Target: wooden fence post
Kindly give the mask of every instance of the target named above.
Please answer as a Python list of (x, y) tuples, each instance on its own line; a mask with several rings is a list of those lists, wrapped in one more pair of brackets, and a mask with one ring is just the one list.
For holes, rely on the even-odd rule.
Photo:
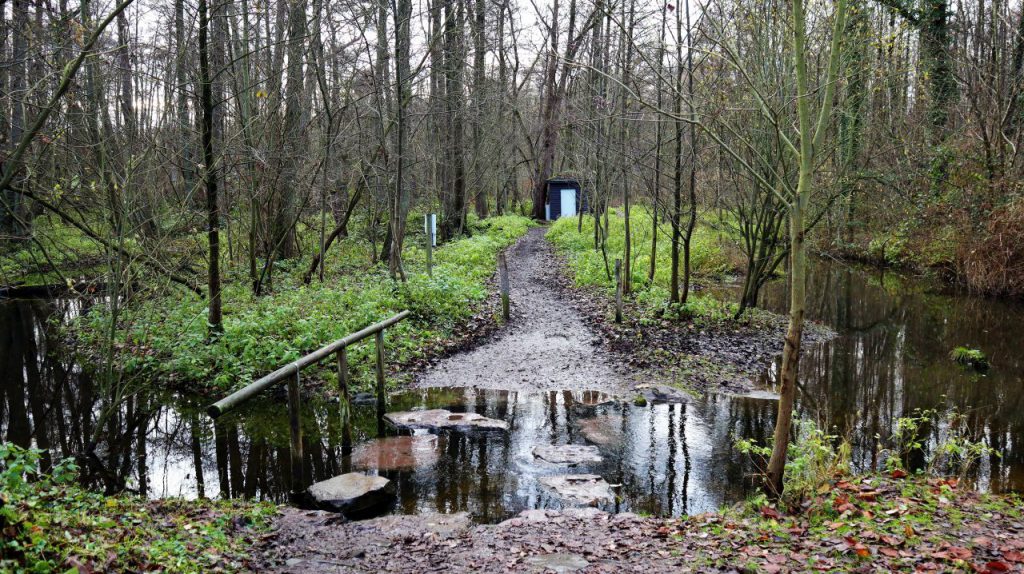
[(510, 293), (509, 276), (507, 260), (504, 252), (499, 252), (498, 257), (499, 285), (501, 293), (502, 311), (503, 319), (507, 322), (510, 318)]
[(383, 418), (386, 412), (386, 397), (385, 382), (384, 359), (384, 329), (375, 332), (376, 360), (377, 405), (378, 431), (379, 434), (383, 434)]
[(344, 451), (351, 448), (351, 431), (350, 410), (351, 406), (350, 397), (348, 375), (348, 369), (347, 346), (342, 346), (337, 353), (337, 363), (339, 394), (339, 408), (341, 413), (342, 431), (342, 445), (344, 454), (350, 454)]
[(622, 323), (622, 299), (623, 285), (621, 273), (622, 262), (621, 259), (615, 259), (614, 264), (614, 270), (616, 287), (615, 300), (615, 323)]
[(301, 411), (299, 383), (299, 372), (297, 368), (289, 377), (287, 382), (288, 388), (288, 404), (290, 439), (291, 479), (292, 483), (291, 487), (292, 495), (296, 496), (304, 490), (303, 477), (303, 461), (301, 423)]

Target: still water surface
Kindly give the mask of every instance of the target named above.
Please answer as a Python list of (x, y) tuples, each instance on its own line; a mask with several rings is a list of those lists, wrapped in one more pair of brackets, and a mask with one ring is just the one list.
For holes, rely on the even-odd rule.
[[(611, 401), (599, 392), (522, 392), (451, 388), (416, 390), (392, 396), (390, 411), (425, 407), (474, 412), (510, 422), (510, 433), (379, 436), (373, 406), (357, 407), (354, 413), (355, 450), (343, 448), (337, 405), (325, 400), (305, 404), (306, 476), (318, 481), (352, 469), (379, 472), (398, 484), (397, 512), (468, 511), (480, 522), (498, 522), (526, 508), (556, 507), (560, 504), (538, 485), (538, 475), (589, 471), (618, 486), (619, 498), (604, 509), (679, 516), (711, 510), (741, 499), (750, 487), (751, 462), (732, 446), (737, 437), (765, 440), (774, 422), (774, 400), (711, 394), (680, 404), (637, 405)], [(799, 412), (852, 441), (854, 466), (864, 469), (880, 465), (877, 444), (890, 434), (897, 419), (923, 409), (964, 412), (972, 432), (1002, 452), (1002, 457), (985, 457), (975, 475), (979, 487), (999, 491), (1024, 491), (1024, 305), (931, 292), (921, 283), (894, 276), (819, 261), (810, 280), (808, 316), (834, 327), (841, 336), (809, 349), (802, 364)], [(74, 351), (59, 341), (54, 325), (83, 311), (83, 300), (21, 300), (0, 302), (0, 439), (43, 448), (54, 458), (82, 453), (93, 436), (99, 439), (96, 458), (82, 461), (88, 485), (111, 491), (126, 487), (149, 496), (242, 496), (285, 501), (289, 490), (288, 430), (282, 401), (275, 397), (253, 402), (214, 425), (201, 409), (206, 401), (170, 393), (134, 395), (98, 430), (95, 421), (108, 397), (74, 361)], [(604, 462), (571, 469), (534, 461), (531, 449), (540, 444), (587, 444), (597, 441)], [(954, 365), (947, 355), (958, 344), (981, 348), (994, 365), (984, 376)], [(765, 307), (784, 310), (785, 285), (775, 284), (765, 293)], [(773, 366), (768, 365), (759, 383), (771, 389)], [(934, 425), (928, 438), (939, 441), (944, 426)]]

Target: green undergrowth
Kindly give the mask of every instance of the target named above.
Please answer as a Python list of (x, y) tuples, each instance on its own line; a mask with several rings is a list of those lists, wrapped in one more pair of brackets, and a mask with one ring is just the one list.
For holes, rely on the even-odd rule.
[(40, 216), (32, 222), (32, 235), (35, 240), (22, 243), (16, 248), (0, 253), (0, 284), (10, 285), (21, 284), (37, 285), (57, 283), (83, 275), (92, 275), (93, 268), (102, 264), (104, 251), (101, 246), (78, 229), (63, 223), (56, 217)]
[[(654, 280), (648, 281), (651, 258), (652, 218), (648, 209), (637, 207), (631, 211), (632, 264), (631, 273), (633, 292), (629, 297), (639, 308), (641, 321), (653, 321), (668, 318), (692, 319), (697, 324), (726, 322), (736, 313), (736, 305), (699, 292), (691, 292), (687, 305), (673, 308), (669, 306), (671, 263), (670, 231), (663, 221), (659, 223)], [(576, 285), (602, 288), (610, 294), (614, 292), (615, 285), (613, 276), (614, 260), (622, 257), (625, 247), (625, 221), (620, 210), (613, 210), (609, 218), (609, 232), (604, 251), (594, 249), (592, 216), (584, 216), (582, 230), (577, 232), (578, 218), (561, 218), (552, 225), (546, 236), (567, 256)], [(726, 252), (728, 239), (711, 227), (701, 224), (695, 228), (691, 246), (692, 279), (716, 278), (732, 270), (733, 266)]]
[(126, 495), (109, 497), (81, 488), (74, 483), (78, 471), (71, 459), (57, 464), (49, 473), (40, 472), (41, 451), (20, 448), (8, 443), (0, 444), (0, 572), (122, 572), (155, 571), (192, 573), (216, 571), (228, 572), (249, 571), (249, 557), (256, 536), (267, 529), (277, 510), (272, 504), (258, 502), (164, 499), (152, 500)]
[[(409, 236), (405, 253), (406, 282), (391, 281), (382, 263), (356, 273), (341, 266), (351, 259), (346, 249), (358, 248), (343, 242), (328, 253), (325, 281), (302, 285), (301, 278), (307, 259), (277, 271), (273, 293), (254, 298), (245, 278), (230, 276), (223, 293), (224, 333), (213, 342), (207, 341), (206, 300), (171, 290), (129, 303), (114, 340), (122, 352), (119, 364), (126, 376), (138, 375), (200, 387), (224, 390), (237, 388), (328, 343), (408, 308), (413, 316), (386, 331), (387, 362), (392, 365), (420, 360), (429, 349), (455, 337), (460, 327), (477, 312), (488, 293), (486, 281), (494, 273), (496, 254), (522, 236), (533, 223), (525, 217), (505, 216), (472, 222), (471, 235), (440, 247), (433, 254), (433, 277), (426, 274), (426, 256), (421, 236)], [(97, 306), (77, 324), (77, 335), (89, 349), (104, 349), (110, 321), (107, 306)], [(369, 383), (372, 370), (373, 341), (352, 346), (349, 357), (355, 387)], [(319, 369), (307, 369), (302, 376), (326, 379), (332, 367), (327, 360)]]

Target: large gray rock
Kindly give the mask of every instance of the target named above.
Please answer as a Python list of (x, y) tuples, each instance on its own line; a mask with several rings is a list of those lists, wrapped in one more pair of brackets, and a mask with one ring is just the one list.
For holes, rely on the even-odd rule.
[(599, 463), (603, 460), (596, 446), (582, 445), (544, 445), (533, 448), (533, 454), (535, 457), (548, 462), (558, 464), (564, 464), (572, 466), (589, 463)]
[(369, 516), (387, 507), (395, 498), (395, 485), (388, 478), (357, 473), (348, 473), (311, 485), (308, 490), (309, 498), (321, 509), (342, 513), (351, 518)]
[(442, 409), (430, 409), (432, 410), (409, 411), (389, 413), (384, 416), (386, 420), (397, 429), (453, 430), (462, 432), (476, 430), (495, 431), (509, 431), (509, 424), (500, 420), (488, 418), (476, 413), (455, 413)]
[(590, 506), (594, 506), (601, 502), (613, 500), (614, 495), (609, 484), (601, 476), (590, 474), (577, 474), (575, 475), (565, 475), (543, 476), (539, 478), (539, 482), (556, 496), (568, 502)]

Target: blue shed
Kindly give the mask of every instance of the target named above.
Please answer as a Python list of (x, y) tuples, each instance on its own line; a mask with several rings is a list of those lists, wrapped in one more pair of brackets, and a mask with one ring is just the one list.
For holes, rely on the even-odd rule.
[(553, 178), (546, 181), (545, 219), (551, 221), (564, 217), (577, 216), (582, 210), (585, 214), (588, 210), (588, 203), (579, 181), (571, 178)]

